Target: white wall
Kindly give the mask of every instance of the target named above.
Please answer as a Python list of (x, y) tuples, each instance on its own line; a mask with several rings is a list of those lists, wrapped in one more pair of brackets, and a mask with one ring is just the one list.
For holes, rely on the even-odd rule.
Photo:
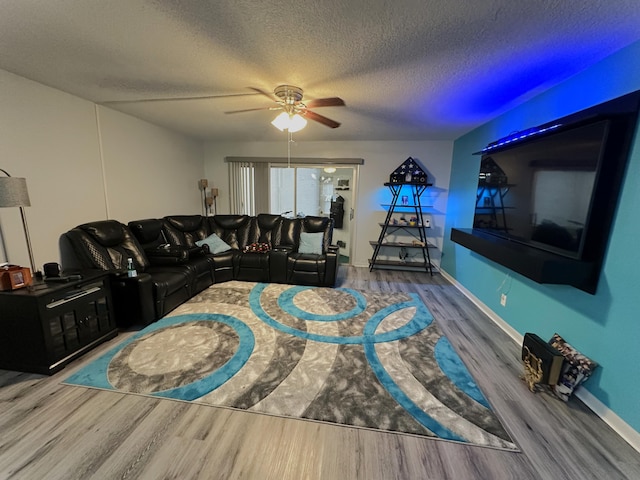
[(202, 143), (168, 131), (137, 119), (100, 106), (98, 113), (105, 167), (109, 216), (124, 222), (138, 219), (159, 217), (177, 214), (198, 214), (202, 213), (201, 200), (201, 192), (198, 187), (198, 181), (204, 176)]
[[(78, 224), (110, 217), (124, 222), (136, 218), (177, 213), (200, 213), (198, 180), (203, 174), (201, 143), (103, 107), (96, 108), (93, 103), (0, 70), (0, 167), (15, 177), (26, 177), (32, 206), (25, 207), (37, 268), (50, 261), (60, 261), (58, 241), (62, 233)], [(2, 208), (0, 212), (0, 223), (7, 247), (7, 259), (0, 247), (0, 260), (28, 266), (29, 261), (18, 208)]]
[[(420, 160), (428, 171), (430, 180), (435, 186), (429, 190), (434, 206), (430, 232), (441, 252), (452, 152), (453, 142), (446, 141), (400, 142), (380, 141), (382, 142), (300, 142), (293, 145), (291, 151), (291, 157), (338, 158), (363, 158), (365, 163), (359, 168), (359, 177), (355, 192), (355, 203), (356, 215), (354, 228), (355, 233), (353, 265), (366, 266), (373, 251), (368, 241), (377, 239), (380, 232), (378, 222), (384, 220), (385, 215), (379, 204), (390, 201), (390, 192), (383, 184), (389, 180), (389, 174), (410, 156)], [(218, 213), (229, 213), (229, 194), (228, 171), (224, 158), (228, 156), (253, 156), (286, 157), (287, 151), (286, 138), (283, 134), (283, 142), (262, 142), (240, 143), (229, 142), (205, 144), (205, 175), (211, 185), (219, 188)], [(439, 252), (435, 257), (435, 263), (439, 262)]]

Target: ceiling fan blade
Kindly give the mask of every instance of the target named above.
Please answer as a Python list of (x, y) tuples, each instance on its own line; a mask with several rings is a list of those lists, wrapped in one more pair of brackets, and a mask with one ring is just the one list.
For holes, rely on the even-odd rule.
[(223, 112), (226, 114), (231, 114), (247, 112), (265, 110), (278, 110), (282, 108), (277, 106), (275, 107), (268, 107), (256, 108), (237, 110)]
[(337, 97), (328, 97), (330, 98), (325, 98), (312, 100), (303, 102), (308, 108), (312, 108), (334, 106), (345, 106), (345, 102), (341, 98)]
[(255, 95), (258, 93), (239, 93), (235, 94), (213, 95), (198, 96), (186, 97), (174, 97), (146, 99), (122, 100), (106, 101), (100, 103), (103, 105), (111, 105), (133, 103), (142, 103), (165, 102), (177, 101), (200, 100), (241, 96), (246, 96)]
[(281, 100), (274, 95), (258, 88), (254, 87), (247, 87), (249, 88), (255, 92), (263, 95), (270, 99), (272, 101), (276, 102), (280, 102)]
[(320, 123), (331, 128), (338, 128), (341, 124), (324, 116), (318, 114), (310, 110), (305, 110), (303, 113), (305, 117)]

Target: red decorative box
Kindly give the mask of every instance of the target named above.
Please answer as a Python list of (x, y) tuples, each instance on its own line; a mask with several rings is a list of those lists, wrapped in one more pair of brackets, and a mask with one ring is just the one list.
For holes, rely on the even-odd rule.
[(15, 290), (32, 284), (32, 276), (29, 268), (22, 267), (15, 265), (6, 265), (0, 268), (0, 290), (2, 291)]

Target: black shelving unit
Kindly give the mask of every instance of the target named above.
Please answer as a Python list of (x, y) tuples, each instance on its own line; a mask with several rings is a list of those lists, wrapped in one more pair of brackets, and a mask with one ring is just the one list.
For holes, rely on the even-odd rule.
[[(392, 193), (391, 203), (382, 206), (388, 208), (384, 223), (380, 223), (381, 231), (378, 241), (370, 241), (374, 251), (369, 263), (370, 271), (377, 267), (383, 267), (399, 269), (408, 269), (423, 268), (433, 276), (433, 268), (428, 248), (436, 248), (428, 242), (423, 214), (424, 207), (421, 203), (421, 196), (431, 184), (427, 183), (419, 184), (385, 183)], [(387, 247), (411, 249), (420, 249), (422, 256), (422, 261), (387, 260), (378, 258), (382, 249)], [(412, 214), (417, 220), (415, 225), (391, 223), (394, 213)], [(388, 242), (386, 237), (400, 230), (404, 231), (414, 238), (416, 242)], [(399, 203), (403, 186), (410, 186), (411, 192), (408, 204)]]

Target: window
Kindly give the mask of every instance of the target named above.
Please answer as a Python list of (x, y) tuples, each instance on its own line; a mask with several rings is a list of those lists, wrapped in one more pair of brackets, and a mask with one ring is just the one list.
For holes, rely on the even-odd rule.
[(308, 215), (317, 216), (328, 216), (334, 191), (333, 178), (324, 172), (322, 168), (308, 167), (290, 167), (272, 166), (270, 176), (271, 180), (270, 197), (270, 213), (288, 215), (304, 216)]

